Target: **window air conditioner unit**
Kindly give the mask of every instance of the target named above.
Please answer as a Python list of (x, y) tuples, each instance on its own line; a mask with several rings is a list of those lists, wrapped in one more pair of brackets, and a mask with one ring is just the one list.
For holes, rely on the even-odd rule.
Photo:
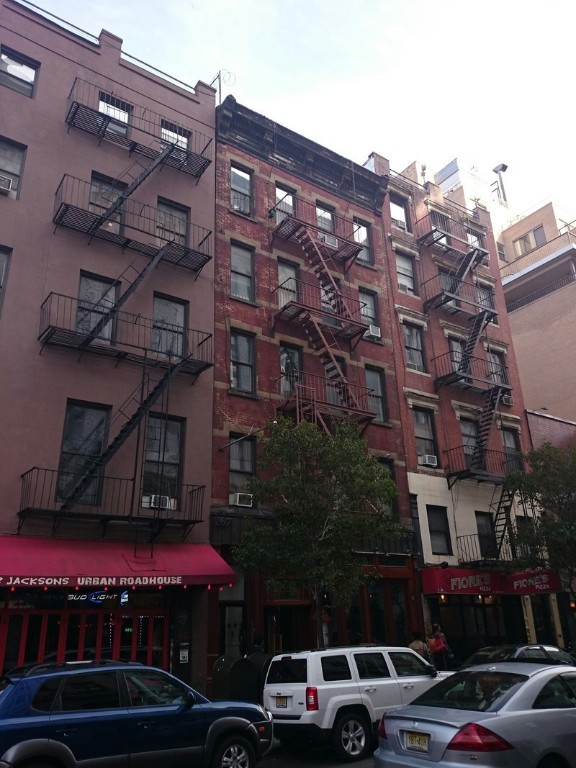
[(234, 506), (251, 508), (253, 505), (253, 494), (240, 492), (241, 493), (233, 493), (229, 494), (229, 505)]
[(392, 222), (394, 226), (401, 229), (406, 230), (407, 228), (406, 222), (405, 222), (401, 220), (392, 219)]
[(511, 394), (506, 394), (502, 395), (502, 404), (507, 406), (511, 406), (514, 404), (513, 397)]
[(329, 246), (334, 248), (338, 248), (338, 239), (334, 235), (322, 232), (320, 232), (318, 238), (319, 240)]
[(168, 496), (164, 495), (158, 495), (154, 494), (147, 497), (143, 497), (143, 506), (147, 507), (147, 508), (160, 510), (173, 509), (175, 505), (175, 500)]
[(370, 324), (367, 332), (365, 336), (376, 339), (380, 339), (381, 337), (381, 330), (379, 326), (371, 325)]
[(424, 466), (437, 467), (438, 461), (436, 455), (423, 455), (419, 457), (419, 464)]
[(0, 176), (0, 194), (7, 195), (11, 191), (12, 185), (12, 179), (4, 176)]
[(399, 283), (398, 288), (399, 291), (405, 293), (410, 293), (412, 289), (407, 285), (402, 283)]

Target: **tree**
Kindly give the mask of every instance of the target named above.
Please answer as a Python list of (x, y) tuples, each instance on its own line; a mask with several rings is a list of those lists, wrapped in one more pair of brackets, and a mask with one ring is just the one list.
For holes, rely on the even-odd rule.
[(267, 436), (261, 440), (258, 463), (259, 475), (251, 480), (250, 488), (260, 508), (270, 509), (269, 520), (257, 519), (247, 521), (240, 544), (235, 550), (236, 560), (248, 571), (259, 571), (271, 585), (297, 584), (310, 590), (315, 599), (317, 640), (318, 646), (322, 645), (322, 598), (324, 590), (329, 589), (335, 603), (345, 605), (363, 584), (375, 575), (353, 550), (364, 538), (375, 540), (407, 532), (390, 516), (389, 505), (397, 492), (389, 471), (368, 454), (366, 442), (353, 424), (343, 421), (335, 424), (332, 436), (307, 421), (296, 425), (291, 419), (281, 418), (267, 426)]
[(521, 565), (534, 568), (548, 568), (560, 575), (566, 587), (575, 599), (576, 557), (576, 447), (567, 449), (546, 444), (528, 453), (525, 457), (528, 465), (528, 472), (514, 471), (509, 473), (506, 480), (510, 488), (517, 489), (537, 513), (530, 524), (518, 527), (512, 532), (510, 539)]

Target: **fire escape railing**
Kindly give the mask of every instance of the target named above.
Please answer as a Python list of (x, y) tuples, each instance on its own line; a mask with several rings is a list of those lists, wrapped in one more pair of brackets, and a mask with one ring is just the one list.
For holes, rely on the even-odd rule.
[(63, 226), (144, 254), (153, 259), (159, 250), (163, 250), (162, 261), (198, 273), (212, 259), (212, 231), (187, 221), (185, 232), (172, 232), (159, 225), (160, 218), (156, 209), (131, 198), (124, 200), (121, 208), (115, 215), (99, 224), (102, 218), (101, 208), (91, 203), (92, 184), (65, 174), (56, 192), (52, 223)]
[(482, 310), (489, 310), (494, 312), (494, 320), (497, 314), (494, 309), (494, 290), (483, 286), (481, 293), (477, 284), (458, 278), (452, 274), (444, 273), (439, 273), (422, 284), (421, 288), (425, 313), (438, 308), (451, 315), (462, 315), (469, 316), (478, 314)]
[(282, 401), (281, 410), (290, 411), (296, 406), (298, 400), (305, 405), (317, 407), (322, 414), (345, 417), (360, 421), (366, 420), (370, 421), (376, 416), (376, 411), (371, 406), (370, 397), (372, 393), (371, 389), (347, 380), (344, 389), (340, 383), (331, 378), (302, 371), (297, 371), (282, 375), (277, 381), (278, 385), (277, 393)]
[(482, 394), (496, 386), (501, 387), (504, 393), (512, 390), (509, 383), (507, 366), (495, 363), (489, 359), (472, 356), (467, 356), (462, 352), (454, 350), (436, 357), (431, 360), (434, 376), (434, 386), (436, 392), (443, 386), (453, 386)]
[(169, 365), (181, 360), (186, 361), (182, 369), (183, 374), (197, 375), (213, 364), (213, 335), (207, 332), (175, 326), (136, 314), (118, 311), (106, 322), (98, 335), (91, 340), (92, 330), (107, 313), (101, 304), (51, 292), (41, 305), (39, 339), (42, 343), (78, 350), (85, 349), (92, 353), (126, 359), (133, 362), (163, 365)]
[(508, 451), (503, 451), (471, 446), (461, 445), (444, 451), (444, 462), (448, 478), (457, 479), (475, 478), (493, 482), (501, 483), (510, 469), (522, 469), (524, 465), (521, 453)]
[(118, 95), (79, 78), (74, 82), (68, 101), (68, 107), (65, 120), (68, 125), (95, 136), (100, 140), (105, 140), (124, 147), (131, 153), (140, 155), (151, 160), (155, 159), (167, 143), (176, 143), (177, 148), (164, 165), (199, 179), (212, 162), (214, 140), (197, 130), (192, 125), (173, 120), (169, 115), (162, 115), (134, 102), (130, 91)]

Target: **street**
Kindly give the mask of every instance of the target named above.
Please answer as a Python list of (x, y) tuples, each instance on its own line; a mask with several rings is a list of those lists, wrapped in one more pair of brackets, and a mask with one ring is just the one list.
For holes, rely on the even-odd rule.
[[(260, 768), (316, 768), (319, 766), (322, 768), (343, 768), (349, 764), (337, 760), (330, 749), (326, 748), (312, 748), (308, 749), (304, 752), (296, 754), (288, 752), (279, 745), (273, 747), (271, 751), (267, 754), (259, 764)], [(373, 758), (371, 753), (367, 758), (353, 764), (357, 768), (371, 768), (373, 764)]]

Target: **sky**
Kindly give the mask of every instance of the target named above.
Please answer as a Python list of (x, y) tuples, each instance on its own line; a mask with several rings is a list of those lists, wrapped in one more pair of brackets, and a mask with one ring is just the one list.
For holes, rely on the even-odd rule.
[(564, 222), (576, 219), (576, 202), (571, 180), (576, 170), (576, 154), (573, 150), (574, 34), (576, 27), (575, 0), (357, 0), (34, 0), (36, 5), (98, 37), (102, 27), (124, 39), (123, 51), (193, 86), (199, 81), (211, 84), (219, 72), (222, 99), (231, 94), (245, 106), (362, 165), (373, 151), (389, 159), (392, 170), (400, 172), (415, 160), (426, 164), (428, 179), (455, 157), (489, 181), (497, 178), (491, 169), (503, 162), (509, 167), (502, 177), (510, 206), (524, 213), (551, 199)]

